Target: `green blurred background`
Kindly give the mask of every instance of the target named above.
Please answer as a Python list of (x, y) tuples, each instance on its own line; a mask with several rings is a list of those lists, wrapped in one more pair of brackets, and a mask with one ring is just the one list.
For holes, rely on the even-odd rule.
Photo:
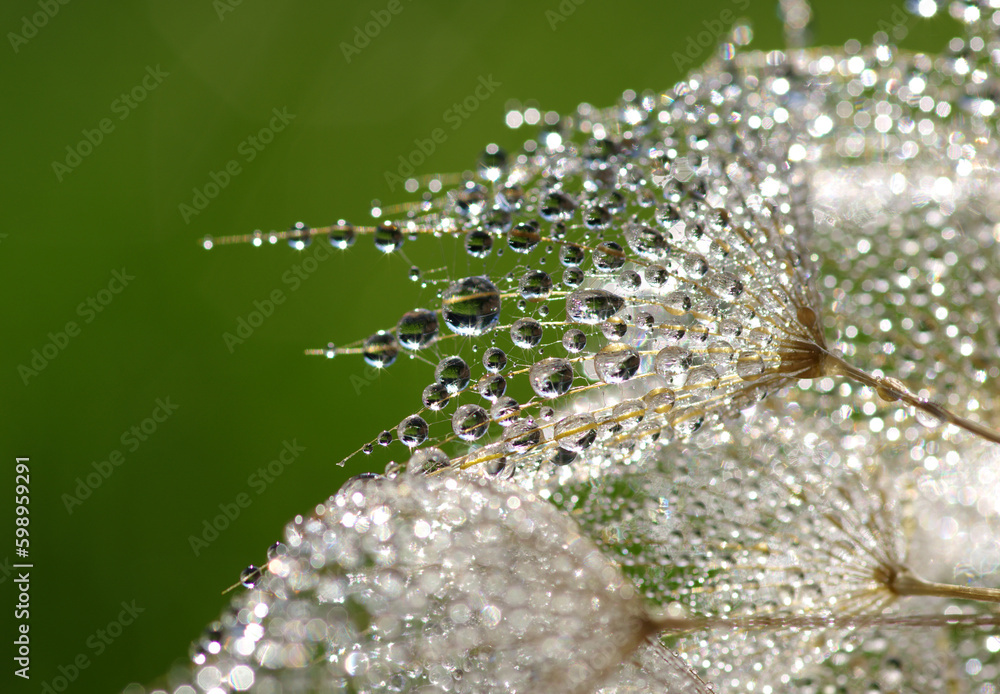
[[(348, 476), (386, 462), (360, 459), (341, 469), (334, 463), (412, 410), (430, 369), (419, 362), (399, 363), (359, 389), (350, 375), (364, 376), (361, 359), (305, 357), (302, 349), (363, 338), (429, 297), (406, 278), (408, 262), (378, 253), (366, 238), (349, 251), (331, 256), (295, 291), (281, 276), (303, 258), (286, 246), (200, 249), (201, 237), (284, 228), (298, 219), (318, 226), (342, 217), (366, 224), (372, 198), (389, 202), (413, 197), (389, 190), (384, 174), (444, 121), (444, 110), (472, 93), (481, 75), (501, 85), (430, 157), (419, 173), (467, 170), (488, 141), (516, 148), (527, 133), (503, 127), (506, 101), (536, 99), (543, 108), (566, 112), (582, 101), (608, 106), (626, 89), (667, 88), (681, 77), (673, 52), (746, 0), (705, 0), (695, 3), (562, 2), (565, 21), (549, 24), (560, 3), (399, 2), (402, 10), (348, 63), (340, 45), (390, 4), (385, 0), (358, 3), (226, 1), (56, 4), (59, 11), (24, 42), (10, 37), (1, 48), (4, 224), (0, 228), (3, 338), (0, 342), (2, 490), (8, 500), (14, 491), (14, 457), (31, 456), (31, 681), (14, 678), (8, 656), (0, 690), (38, 691), (80, 653), (92, 663), (71, 686), (78, 691), (116, 691), (131, 681), (150, 682), (186, 654), (190, 642), (227, 602), (220, 593), (249, 562), (259, 563), (287, 520), (326, 498)], [(831, 44), (868, 36), (900, 6), (889, 2), (816, 0), (816, 43)], [(221, 337), (276, 288), (288, 297), (245, 343), (230, 351)], [(196, 557), (188, 538), (244, 492), (253, 502)], [(241, 170), (204, 210), (186, 221), (178, 209), (234, 158)], [(782, 45), (773, 1), (753, 0), (744, 15), (753, 19), (757, 49)], [(13, 503), (3, 502), (0, 582), (4, 605), (13, 605)], [(70, 514), (63, 498), (116, 449), (125, 461)], [(247, 478), (294, 440), (306, 450), (259, 494)], [(27, 385), (20, 371), (70, 320), (81, 330)], [(295, 117), (250, 163), (239, 145), (269, 123), (275, 108)], [(950, 21), (914, 24), (904, 46), (938, 50), (955, 26)], [(52, 165), (106, 118), (104, 140), (59, 179)], [(0, 29), (25, 36), (24, 19), (42, 11), (34, 0), (13, 0), (0, 9)], [(145, 610), (99, 655), (94, 635), (118, 617), (123, 600)], [(151, 416), (159, 397), (178, 408), (134, 449), (121, 435)], [(98, 314), (77, 307), (99, 293), (122, 268), (135, 279)], [(159, 67), (161, 78), (134, 108), (117, 100)], [(420, 262), (452, 263), (457, 253), (442, 241)], [(11, 607), (3, 607), (1, 639), (11, 650)]]

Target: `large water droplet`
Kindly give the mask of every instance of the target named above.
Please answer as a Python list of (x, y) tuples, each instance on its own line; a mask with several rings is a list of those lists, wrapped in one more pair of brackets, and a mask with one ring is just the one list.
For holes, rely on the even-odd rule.
[(731, 301), (739, 297), (744, 292), (744, 286), (742, 281), (735, 275), (729, 272), (715, 272), (706, 279), (706, 286), (720, 298)]
[(529, 381), (534, 392), (542, 398), (554, 398), (566, 394), (572, 386), (574, 376), (572, 366), (569, 361), (559, 358), (548, 358), (533, 364), (529, 370)]
[(553, 287), (553, 283), (552, 279), (546, 272), (538, 270), (532, 270), (525, 273), (519, 280), (519, 290), (522, 297), (528, 300), (542, 300), (548, 297)]
[(466, 441), (474, 441), (482, 437), (489, 428), (489, 415), (483, 407), (475, 404), (465, 404), (458, 408), (452, 418), (453, 431), (458, 437)]
[(593, 252), (592, 257), (594, 268), (599, 272), (612, 272), (621, 268), (625, 262), (625, 255), (624, 251), (620, 245), (614, 242), (602, 242)]
[(510, 332), (513, 343), (517, 346), (523, 348), (532, 348), (536, 346), (541, 342), (543, 331), (541, 324), (537, 320), (530, 318), (520, 318), (511, 327)]
[(576, 208), (576, 203), (571, 196), (562, 191), (555, 190), (549, 192), (543, 200), (539, 208), (539, 214), (545, 221), (567, 221), (571, 219)]
[(709, 265), (705, 258), (699, 254), (690, 253), (686, 255), (682, 261), (682, 265), (685, 272), (694, 279), (701, 279), (706, 275), (709, 269)]
[(507, 363), (507, 357), (502, 349), (495, 347), (490, 347), (484, 352), (482, 360), (485, 369), (491, 373), (498, 373), (506, 367)]
[(438, 411), (446, 407), (451, 397), (451, 395), (442, 383), (434, 383), (427, 386), (422, 393), (422, 402), (424, 406), (433, 411)]
[(758, 353), (750, 351), (742, 351), (737, 355), (736, 371), (738, 376), (744, 380), (750, 381), (755, 380), (763, 374), (765, 367), (764, 361)]
[(502, 376), (498, 374), (485, 374), (479, 381), (476, 386), (476, 390), (483, 397), (491, 402), (495, 401), (505, 393), (507, 385), (506, 379)]
[(435, 370), (435, 380), (446, 388), (450, 394), (455, 394), (466, 388), (471, 378), (471, 370), (465, 360), (458, 356), (449, 356), (439, 362)]
[(656, 388), (645, 395), (644, 399), (649, 410), (657, 414), (663, 414), (670, 411), (673, 407), (676, 401), (676, 395), (674, 391), (668, 388)]
[(586, 335), (580, 329), (572, 328), (565, 332), (562, 339), (562, 343), (565, 349), (571, 353), (579, 353), (586, 347), (587, 341)]
[(577, 266), (570, 266), (564, 271), (562, 277), (562, 283), (567, 287), (574, 289), (580, 286), (585, 279), (585, 275), (581, 269)]
[(616, 314), (624, 306), (624, 299), (608, 291), (601, 289), (576, 290), (566, 298), (566, 307), (567, 321), (586, 324), (596, 324), (607, 320)]
[(638, 255), (649, 260), (659, 260), (665, 257), (669, 250), (668, 243), (660, 232), (645, 225), (631, 227), (626, 233), (626, 239), (631, 249)]
[(443, 317), (446, 324), (455, 334), (478, 336), (495, 326), (500, 316), (501, 297), (498, 288), (486, 277), (469, 277), (453, 283), (442, 294)]
[(577, 245), (568, 243), (561, 246), (559, 254), (561, 263), (565, 266), (578, 266), (584, 261), (585, 257), (584, 249)]
[(637, 399), (630, 399), (621, 402), (614, 406), (612, 413), (613, 429), (622, 430), (631, 430), (637, 427), (645, 416), (647, 407), (644, 401)]
[(486, 258), (490, 253), (494, 243), (493, 238), (489, 233), (483, 230), (476, 229), (468, 232), (465, 238), (465, 244), (466, 252), (470, 255), (477, 258)]
[(408, 447), (415, 447), (420, 445), (427, 439), (429, 430), (427, 422), (421, 417), (417, 415), (412, 415), (405, 418), (397, 427), (397, 435), (399, 440)]
[(641, 361), (640, 356), (636, 350), (629, 345), (621, 344), (612, 344), (603, 348), (594, 358), (595, 368), (600, 379), (610, 384), (621, 383), (630, 379), (635, 376), (639, 369)]
[(505, 436), (505, 443), (508, 450), (513, 453), (523, 453), (538, 445), (541, 441), (542, 437), (542, 432), (534, 422), (529, 419), (515, 424), (507, 429)]
[(693, 360), (693, 353), (689, 350), (685, 348), (677, 346), (666, 346), (655, 355), (654, 368), (657, 374), (667, 378), (686, 372), (691, 367)]
[(596, 421), (593, 415), (588, 412), (567, 416), (554, 426), (554, 440), (563, 448), (569, 451), (576, 452), (582, 451), (592, 445), (597, 436)]
[(407, 473), (414, 474), (430, 474), (446, 468), (450, 465), (450, 459), (448, 455), (438, 448), (432, 447), (416, 450), (407, 463)]
[(439, 329), (439, 322), (435, 312), (425, 309), (416, 309), (404, 314), (397, 324), (396, 337), (401, 347), (410, 350), (416, 350), (427, 346), (437, 337)]
[(511, 249), (518, 253), (529, 253), (538, 245), (541, 240), (541, 235), (537, 223), (533, 221), (519, 223), (507, 233), (508, 244)]
[(668, 279), (667, 269), (659, 265), (650, 265), (643, 270), (643, 274), (644, 278), (649, 285), (654, 288), (658, 288), (664, 286)]
[(520, 415), (520, 408), (519, 404), (515, 399), (508, 396), (502, 396), (491, 406), (490, 413), (490, 417), (502, 427), (508, 427), (517, 422)]
[(331, 227), (328, 233), (329, 243), (336, 248), (343, 250), (353, 245), (355, 241), (355, 234), (354, 227), (345, 220), (341, 219), (335, 225)]
[(562, 447), (558, 447), (552, 456), (551, 461), (555, 466), (564, 466), (570, 464), (577, 458), (578, 452), (570, 451)]
[(309, 246), (312, 240), (309, 227), (302, 222), (296, 222), (290, 229), (288, 240), (289, 245), (296, 250), (302, 250)]
[(367, 338), (363, 344), (362, 353), (365, 360), (368, 364), (380, 368), (386, 367), (392, 364), (395, 360), (398, 354), (398, 345), (394, 336), (386, 331), (379, 331), (379, 332)]
[(696, 401), (707, 398), (712, 394), (719, 384), (719, 375), (715, 368), (706, 364), (694, 367), (688, 370), (685, 382), (685, 388), (690, 391), (690, 401)]
[(403, 233), (396, 224), (387, 221), (379, 224), (375, 229), (374, 238), (374, 242), (377, 249), (385, 253), (391, 253), (400, 249), (403, 244)]

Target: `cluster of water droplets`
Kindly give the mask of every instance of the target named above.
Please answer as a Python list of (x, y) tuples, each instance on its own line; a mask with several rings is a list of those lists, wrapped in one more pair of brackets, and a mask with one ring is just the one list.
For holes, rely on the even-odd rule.
[(283, 539), (269, 550), (266, 571), (250, 571), (243, 577), (247, 589), (192, 647), (193, 673), (181, 670), (168, 676), (170, 691), (180, 693), (238, 691), (281, 693), (328, 691), (441, 691), (445, 692), (608, 691), (671, 691), (707, 694), (711, 691), (676, 657), (645, 639), (646, 610), (629, 583), (592, 543), (580, 537), (572, 521), (550, 504), (512, 486), (460, 476), (403, 476), (392, 480), (368, 475), (353, 479), (307, 517), (299, 516), (286, 527)]
[[(345, 250), (369, 235), (380, 252), (405, 256), (406, 243), (429, 235), (465, 249), (467, 271), (409, 271), (425, 290), (419, 305), (364, 339), (313, 350), (333, 359), (358, 354), (370, 365), (388, 369), (404, 355), (429, 363), (426, 387), (408, 396), (414, 410), (360, 449), (386, 446), (393, 458), (383, 478), (351, 483), (307, 519), (297, 518), (263, 569), (249, 568), (242, 577), (249, 590), (197, 648), (191, 691), (338, 689), (545, 690), (631, 685), (703, 691), (681, 662), (728, 689), (751, 691), (960, 691), (995, 694), (1000, 639), (975, 629), (893, 632), (794, 628), (767, 635), (713, 631), (665, 640), (677, 653), (643, 645), (644, 601), (672, 614), (740, 617), (865, 614), (902, 609), (883, 572), (913, 559), (940, 580), (996, 580), (1000, 482), (995, 453), (903, 408), (885, 409), (875, 390), (830, 378), (821, 366), (826, 349), (947, 395), (947, 405), (972, 415), (1000, 411), (1000, 245), (997, 124), (1000, 7), (988, 0), (947, 5), (966, 31), (938, 55), (906, 53), (883, 33), (869, 46), (759, 53), (743, 50), (751, 31), (740, 25), (715, 58), (667, 92), (627, 92), (616, 107), (531, 117), (540, 126), (515, 154), (490, 144), (472, 173), (453, 181), (433, 177), (419, 202), (373, 209), (375, 225), (306, 227), (242, 238), (257, 245), (285, 240), (298, 251), (315, 242)], [(791, 34), (800, 39), (809, 15), (805, 1), (781, 2)], [(945, 9), (927, 0), (914, 6), (925, 17)], [(486, 486), (469, 479), (466, 470), (491, 478)], [(976, 612), (952, 603), (949, 614)]]

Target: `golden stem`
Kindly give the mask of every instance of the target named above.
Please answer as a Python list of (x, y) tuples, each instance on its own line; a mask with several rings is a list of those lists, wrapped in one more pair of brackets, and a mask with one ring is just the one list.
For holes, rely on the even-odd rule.
[(1000, 432), (953, 413), (937, 403), (919, 398), (907, 389), (902, 383), (895, 379), (874, 376), (849, 364), (842, 359), (828, 352), (823, 356), (823, 374), (828, 375), (841, 375), (875, 389), (881, 398), (888, 401), (901, 401), (940, 421), (949, 423), (994, 443), (1000, 444)]
[(888, 586), (893, 593), (901, 597), (910, 596), (927, 596), (973, 600), (981, 602), (1000, 603), (1000, 590), (973, 586), (963, 586), (926, 581), (907, 569), (896, 574)]
[(882, 627), (896, 628), (962, 626), (973, 627), (1000, 626), (1000, 613), (968, 615), (927, 614), (923, 615), (776, 615), (739, 617), (669, 618), (650, 618), (644, 626), (649, 635), (657, 634), (668, 635), (702, 631), (715, 628), (727, 628), (735, 630), (762, 631), (785, 629), (810, 629)]

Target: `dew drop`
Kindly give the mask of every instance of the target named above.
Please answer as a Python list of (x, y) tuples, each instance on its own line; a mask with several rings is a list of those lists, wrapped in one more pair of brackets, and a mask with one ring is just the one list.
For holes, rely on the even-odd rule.
[(577, 458), (578, 453), (566, 449), (558, 446), (551, 459), (552, 463), (557, 466), (564, 466), (573, 462)]
[(490, 413), (490, 418), (502, 427), (509, 427), (517, 421), (520, 415), (520, 407), (518, 402), (514, 399), (508, 396), (502, 396), (491, 406)]
[(518, 253), (529, 253), (537, 247), (541, 240), (541, 235), (539, 231), (537, 223), (532, 221), (519, 223), (507, 233), (508, 246), (514, 251)]
[(691, 401), (703, 399), (709, 397), (719, 384), (719, 375), (715, 368), (706, 364), (694, 367), (688, 370), (685, 382), (685, 388), (691, 391)]
[(682, 262), (682, 267), (687, 274), (694, 279), (701, 279), (708, 273), (709, 266), (705, 258), (701, 255), (692, 253), (685, 256)]
[(400, 346), (408, 350), (416, 350), (426, 347), (437, 337), (439, 330), (439, 322), (435, 312), (427, 309), (416, 309), (404, 314), (397, 323), (396, 337)]
[(572, 386), (574, 376), (572, 366), (569, 361), (559, 358), (547, 358), (532, 365), (529, 370), (529, 383), (536, 394), (543, 398), (554, 398), (566, 394)]
[(666, 295), (663, 299), (662, 303), (664, 308), (673, 315), (682, 315), (691, 309), (692, 303), (690, 295), (685, 291), (681, 290), (677, 290)]
[(471, 370), (465, 360), (458, 356), (449, 356), (440, 361), (435, 370), (435, 380), (446, 388), (449, 393), (453, 395), (463, 390), (468, 386), (471, 376)]
[(311, 241), (310, 228), (302, 222), (297, 222), (290, 228), (288, 238), (289, 246), (297, 250), (303, 250), (310, 245)]
[(447, 405), (451, 397), (451, 395), (445, 387), (445, 386), (439, 383), (434, 383), (426, 386), (422, 393), (422, 404), (430, 410), (437, 411), (444, 409)]
[(552, 279), (546, 272), (538, 270), (533, 270), (525, 273), (519, 280), (519, 287), (520, 295), (525, 299), (532, 301), (536, 301), (543, 300), (549, 296), (553, 287), (553, 283)]
[(541, 324), (538, 321), (531, 318), (521, 318), (514, 322), (510, 329), (511, 338), (515, 345), (522, 348), (532, 348), (537, 346), (541, 341), (543, 332)]
[(567, 267), (574, 266), (578, 266), (585, 260), (585, 252), (580, 246), (568, 243), (561, 246), (559, 255), (561, 263)]
[(328, 239), (330, 244), (334, 247), (341, 250), (347, 249), (355, 243), (355, 234), (354, 227), (345, 220), (341, 219), (335, 225), (331, 227), (328, 233)]
[(722, 299), (731, 301), (739, 297), (744, 292), (744, 286), (742, 281), (735, 275), (729, 272), (715, 272), (706, 281), (706, 286), (717, 296)]
[(250, 565), (241, 571), (240, 578), (240, 582), (244, 587), (253, 589), (262, 576), (262, 570), (254, 565)]
[(500, 316), (501, 299), (499, 290), (491, 281), (484, 277), (470, 277), (452, 283), (442, 295), (443, 313), (444, 322), (455, 334), (474, 336), (481, 335), (496, 325)]
[(624, 251), (620, 245), (614, 242), (602, 242), (593, 252), (592, 257), (594, 268), (599, 272), (608, 273), (619, 269), (625, 264), (625, 256)]
[(398, 345), (394, 336), (386, 331), (380, 331), (365, 340), (362, 350), (364, 360), (370, 365), (381, 369), (390, 365), (395, 361), (398, 354)]
[(566, 315), (569, 322), (588, 324), (596, 324), (607, 320), (616, 314), (624, 305), (624, 299), (606, 290), (600, 289), (576, 290), (566, 298)]
[(407, 473), (412, 474), (429, 474), (434, 473), (446, 468), (450, 465), (450, 459), (448, 455), (438, 448), (432, 447), (416, 450), (410, 458), (406, 467)]
[(503, 396), (506, 391), (507, 383), (505, 378), (498, 374), (487, 374), (482, 377), (476, 385), (476, 389), (482, 397), (492, 402)]
[(600, 379), (609, 384), (622, 383), (634, 377), (638, 371), (641, 363), (641, 359), (637, 351), (629, 345), (621, 344), (612, 344), (603, 348), (594, 358), (595, 368)]
[(476, 229), (467, 233), (465, 237), (465, 248), (467, 253), (471, 256), (477, 258), (486, 258), (492, 250), (494, 242), (493, 237), (484, 230)]
[(668, 277), (667, 269), (662, 266), (658, 265), (650, 265), (644, 269), (643, 274), (646, 281), (652, 288), (659, 288), (666, 284)]
[(505, 434), (505, 445), (508, 450), (513, 453), (523, 453), (537, 446), (542, 441), (542, 432), (531, 419), (519, 422), (508, 428)]
[(587, 341), (587, 337), (581, 330), (573, 328), (566, 331), (562, 338), (562, 344), (567, 351), (574, 354), (582, 351), (586, 347)]
[(640, 225), (629, 229), (626, 233), (626, 239), (630, 248), (639, 256), (648, 260), (660, 260), (666, 256), (669, 251), (668, 243), (660, 232), (645, 225)]
[(545, 197), (539, 208), (539, 214), (545, 221), (567, 221), (571, 219), (576, 208), (576, 203), (571, 196), (562, 191), (554, 190), (548, 193)]
[(411, 415), (402, 420), (397, 429), (397, 436), (400, 442), (406, 446), (411, 448), (421, 445), (428, 437), (428, 425), (426, 421), (418, 415)]
[(452, 425), (454, 433), (460, 438), (466, 441), (474, 441), (482, 437), (488, 429), (490, 420), (487, 411), (481, 406), (474, 404), (464, 404), (457, 409), (452, 418)]
[(641, 422), (646, 413), (647, 406), (642, 400), (634, 399), (630, 399), (621, 402), (614, 406), (612, 410), (612, 418), (616, 426), (620, 430), (632, 430)]
[(498, 373), (507, 367), (507, 357), (504, 351), (496, 347), (490, 347), (484, 352), (482, 360), (483, 365), (486, 370), (491, 373)]
[(741, 379), (748, 381), (756, 380), (763, 374), (765, 366), (764, 361), (758, 353), (750, 351), (742, 351), (737, 355), (736, 372)]
[(596, 421), (593, 415), (588, 412), (567, 416), (554, 426), (554, 439), (560, 447), (572, 452), (583, 451), (593, 444), (596, 438)]
[(669, 412), (673, 407), (676, 401), (676, 395), (674, 391), (668, 388), (658, 388), (651, 391), (644, 396), (644, 400), (649, 410), (657, 414), (663, 414)]
[(688, 349), (677, 346), (667, 346), (660, 350), (657, 354), (654, 361), (654, 366), (656, 373), (663, 377), (670, 378), (676, 375), (686, 372), (691, 366), (693, 362), (693, 353)]
[(579, 267), (574, 266), (566, 268), (562, 276), (562, 282), (566, 287), (574, 289), (578, 287), (583, 283), (585, 276), (583, 272)]
[(400, 249), (403, 244), (403, 234), (397, 225), (391, 222), (386, 221), (381, 223), (375, 228), (374, 241), (376, 248), (384, 253), (391, 253)]

